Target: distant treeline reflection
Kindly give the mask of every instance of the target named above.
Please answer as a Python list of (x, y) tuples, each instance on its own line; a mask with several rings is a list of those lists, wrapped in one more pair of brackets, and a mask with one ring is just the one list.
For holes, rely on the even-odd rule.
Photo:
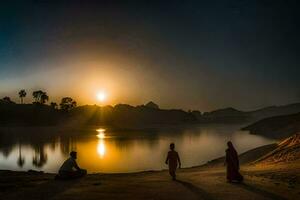
[[(31, 162), (32, 165), (38, 168), (43, 167), (47, 163), (48, 157), (47, 153), (44, 148), (47, 146), (54, 151), (57, 147), (59, 145), (58, 149), (60, 150), (62, 154), (67, 156), (71, 149), (76, 149), (76, 143), (74, 138), (65, 136), (57, 136), (49, 134), (37, 133), (31, 134), (33, 133), (19, 134), (15, 135), (10, 132), (6, 133), (0, 132), (0, 153), (2, 153), (5, 158), (8, 158), (11, 153), (13, 149), (18, 148), (18, 158), (16, 161), (19, 167), (23, 167), (26, 162)], [(25, 146), (30, 147), (34, 152), (31, 160), (25, 160), (24, 153), (21, 148)]]

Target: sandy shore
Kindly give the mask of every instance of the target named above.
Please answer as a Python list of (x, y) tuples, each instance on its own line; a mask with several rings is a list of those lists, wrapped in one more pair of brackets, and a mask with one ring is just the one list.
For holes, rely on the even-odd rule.
[(73, 181), (54, 181), (54, 174), (26, 172), (0, 171), (0, 199), (86, 199), (131, 199), (200, 199), (204, 199), (208, 200), (219, 199), (226, 199), (230, 200), (235, 199), (251, 200), (270, 199), (300, 199), (300, 164), (295, 165), (281, 165), (265, 167), (243, 167), (242, 172), (246, 178), (244, 184), (235, 184), (227, 183), (225, 179), (225, 172), (224, 168), (216, 167), (198, 167), (187, 169), (180, 169), (178, 172), (178, 181), (172, 181), (169, 176), (167, 171), (163, 171), (117, 174), (90, 174), (83, 178)]

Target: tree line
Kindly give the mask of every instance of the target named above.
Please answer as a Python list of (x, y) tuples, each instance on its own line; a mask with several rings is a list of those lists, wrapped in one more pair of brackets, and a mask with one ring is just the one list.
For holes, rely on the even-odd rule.
[[(59, 105), (55, 102), (50, 102), (49, 106), (50, 105), (53, 109), (59, 109), (59, 108), (64, 111), (69, 111), (77, 106), (77, 102), (70, 97), (63, 97)], [(33, 104), (40, 105), (44, 105), (49, 101), (49, 97), (46, 91), (38, 90), (37, 91), (33, 91), (32, 95), (34, 99), (34, 100)], [(23, 104), (24, 104), (24, 99), (27, 95), (27, 93), (25, 89), (23, 89), (19, 91), (18, 95), (20, 99), (20, 103)], [(0, 104), (14, 104), (16, 103), (12, 101), (10, 97), (6, 96), (1, 99), (0, 100)]]

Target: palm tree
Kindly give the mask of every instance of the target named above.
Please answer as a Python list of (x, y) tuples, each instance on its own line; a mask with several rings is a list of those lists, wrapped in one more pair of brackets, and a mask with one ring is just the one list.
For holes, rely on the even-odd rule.
[(23, 104), (23, 98), (26, 97), (27, 94), (25, 90), (23, 89), (19, 91), (19, 96), (21, 100), (21, 104)]

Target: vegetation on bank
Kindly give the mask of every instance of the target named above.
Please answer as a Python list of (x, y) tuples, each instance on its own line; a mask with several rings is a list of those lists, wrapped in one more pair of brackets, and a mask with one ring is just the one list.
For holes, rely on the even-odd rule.
[(201, 123), (250, 123), (268, 117), (279, 115), (285, 115), (300, 112), (300, 103), (281, 106), (276, 106), (268, 107), (253, 111), (242, 111), (232, 108), (219, 109), (211, 112), (202, 112), (195, 110), (186, 111), (179, 109), (161, 109), (158, 105), (151, 101), (144, 105), (133, 106), (126, 104), (118, 104), (114, 106), (101, 106), (93, 105), (77, 106), (77, 102), (72, 97), (63, 97), (59, 103), (53, 102), (48, 103), (50, 98), (46, 92), (41, 90), (33, 91), (32, 96), (34, 101), (30, 104), (24, 104), (24, 99), (28, 96), (26, 90), (22, 89), (18, 93), (20, 100), (20, 104), (15, 103), (10, 97), (3, 97), (0, 101), (0, 125), (78, 125), (82, 124), (95, 125), (109, 125), (121, 128), (140, 126), (138, 127), (165, 124), (178, 124)]
[(70, 97), (63, 97), (59, 105), (55, 102), (51, 102), (50, 105), (46, 104), (49, 99), (49, 97), (46, 92), (39, 90), (32, 93), (34, 101), (32, 104), (23, 104), (23, 100), (26, 96), (26, 90), (22, 90), (18, 93), (22, 104), (18, 104), (12, 101), (8, 96), (0, 100), (0, 125), (108, 125), (120, 127), (128, 126), (156, 124), (171, 124), (194, 123), (198, 121), (192, 113), (177, 109), (165, 110), (159, 108), (157, 104), (150, 102), (144, 105), (136, 106), (132, 106), (125, 104), (120, 104), (113, 106), (101, 106), (92, 105), (78, 106), (75, 100)]

